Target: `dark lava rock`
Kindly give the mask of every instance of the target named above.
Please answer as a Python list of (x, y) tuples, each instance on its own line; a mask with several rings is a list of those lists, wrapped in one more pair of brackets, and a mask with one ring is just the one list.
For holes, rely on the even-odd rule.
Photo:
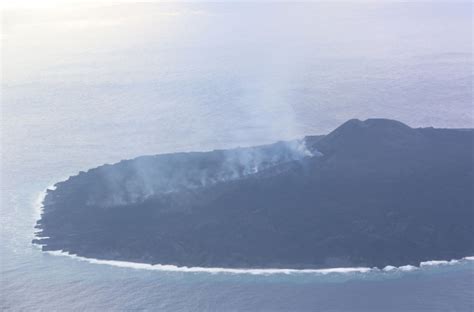
[(265, 146), (198, 153), (182, 153), (142, 157), (89, 170), (56, 185), (56, 190), (48, 192), (44, 202), (44, 213), (36, 226), (43, 231), (34, 242), (43, 244), (43, 250), (62, 250), (86, 257), (188, 266), (219, 267), (252, 267), (317, 268), (341, 266), (377, 266), (415, 264), (425, 260), (459, 258), (474, 254), (473, 163), (474, 130), (470, 129), (411, 128), (397, 121), (381, 119), (350, 120), (326, 136), (310, 136), (301, 141), (281, 142)]

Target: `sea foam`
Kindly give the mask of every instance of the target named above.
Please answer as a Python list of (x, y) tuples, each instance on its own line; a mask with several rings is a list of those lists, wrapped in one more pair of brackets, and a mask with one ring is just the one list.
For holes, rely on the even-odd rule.
[(203, 267), (192, 267), (158, 264), (154, 265), (150, 264), (124, 261), (106, 260), (82, 257), (59, 250), (57, 251), (46, 251), (46, 253), (57, 256), (65, 256), (76, 260), (88, 262), (94, 264), (101, 264), (124, 268), (137, 269), (160, 271), (177, 272), (200, 273), (208, 273), (215, 274), (219, 273), (242, 274), (262, 275), (277, 274), (294, 274), (315, 273), (319, 274), (342, 273), (365, 273), (374, 269), (363, 267), (345, 268), (312, 269), (292, 269), (270, 268), (251, 268), (235, 268)]
[[(417, 270), (424, 267), (428, 267), (444, 265), (451, 265), (468, 261), (474, 261), (474, 256), (468, 256), (461, 259), (453, 259), (449, 261), (443, 260), (434, 260), (421, 262), (419, 266), (407, 265), (397, 267), (389, 265), (382, 269), (365, 267), (349, 267), (316, 269), (300, 269), (278, 268), (230, 268), (208, 267), (191, 267), (161, 264), (151, 264), (125, 261), (107, 260), (83, 257), (60, 250), (53, 251), (45, 251), (45, 253), (56, 256), (62, 256), (89, 263), (94, 264), (108, 265), (117, 267), (142, 270), (147, 270), (173, 272), (219, 274), (217, 273), (240, 274), (262, 275), (281, 274), (319, 274), (323, 275), (330, 274), (347, 274), (377, 272), (389, 272), (398, 271), (407, 272)], [(35, 202), (35, 210), (38, 216), (36, 220), (39, 220), (43, 211), (43, 202), (47, 194), (47, 190), (55, 190), (56, 186), (52, 184), (40, 194)], [(40, 231), (34, 233), (35, 238), (48, 238), (44, 236), (39, 237)], [(40, 247), (42, 244), (33, 244)]]
[(274, 268), (230, 268), (208, 267), (192, 267), (158, 264), (152, 265), (152, 264), (123, 261), (88, 258), (65, 252), (61, 250), (55, 251), (46, 251), (46, 253), (51, 255), (68, 257), (77, 260), (94, 264), (99, 264), (132, 269), (159, 271), (193, 273), (205, 273), (216, 274), (220, 273), (237, 274), (265, 275), (280, 274), (319, 274), (323, 275), (330, 274), (349, 274), (375, 272), (408, 272), (418, 270), (427, 266), (450, 265), (462, 262), (470, 261), (474, 261), (474, 257), (465, 257), (459, 260), (441, 261), (429, 261), (420, 263), (419, 267), (411, 265), (406, 265), (397, 267), (393, 266), (387, 266), (381, 270), (377, 268), (359, 267), (347, 267), (319, 269), (296, 269)]

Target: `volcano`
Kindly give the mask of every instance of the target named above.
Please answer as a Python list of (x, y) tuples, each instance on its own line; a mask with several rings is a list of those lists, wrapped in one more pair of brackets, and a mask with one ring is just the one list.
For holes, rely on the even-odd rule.
[(43, 250), (61, 250), (84, 257), (183, 266), (249, 268), (324, 268), (342, 266), (383, 267), (387, 265), (418, 265), (421, 261), (460, 258), (474, 254), (473, 160), (474, 129), (460, 129), (412, 128), (400, 122), (386, 119), (370, 119), (363, 121), (354, 119), (348, 121), (327, 135), (309, 136), (299, 140), (262, 146), (205, 152), (180, 153), (141, 157), (95, 168), (78, 174), (56, 184), (54, 190), (48, 190), (43, 203), (43, 212), (36, 226), (40, 230), (33, 243), (40, 244)]

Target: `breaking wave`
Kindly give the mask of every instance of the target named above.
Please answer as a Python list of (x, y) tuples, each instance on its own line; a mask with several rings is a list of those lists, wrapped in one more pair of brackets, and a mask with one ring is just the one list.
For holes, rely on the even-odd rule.
[(465, 257), (459, 260), (441, 261), (431, 261), (421, 262), (419, 267), (410, 265), (400, 266), (401, 267), (387, 266), (383, 269), (363, 267), (347, 267), (319, 269), (295, 269), (273, 268), (254, 268), (250, 269), (246, 268), (192, 267), (158, 264), (154, 265), (150, 264), (124, 261), (109, 260), (105, 260), (90, 258), (79, 256), (58, 250), (59, 251), (46, 251), (46, 253), (57, 256), (63, 256), (93, 264), (98, 264), (107, 265), (124, 268), (171, 272), (200, 273), (219, 274), (217, 273), (238, 274), (265, 275), (280, 274), (322, 274), (320, 275), (333, 274), (364, 273), (375, 272), (388, 272), (399, 271), (404, 272), (418, 270), (424, 267), (428, 266), (451, 265), (469, 261), (474, 261), (474, 257)]
[(257, 269), (235, 268), (228, 268), (192, 267), (181, 267), (173, 265), (168, 265), (158, 264), (154, 265), (150, 264), (124, 261), (108, 260), (89, 258), (79, 256), (65, 252), (58, 250), (60, 251), (47, 251), (45, 252), (52, 255), (69, 257), (77, 260), (84, 261), (94, 264), (102, 264), (125, 268), (151, 270), (159, 271), (178, 272), (203, 273), (209, 273), (213, 274), (220, 273), (243, 274), (261, 275), (278, 274), (310, 273), (328, 274), (331, 273), (363, 273), (371, 271), (373, 269), (364, 267), (346, 268), (311, 269), (287, 269), (273, 268)]
[[(77, 260), (94, 264), (108, 265), (116, 267), (143, 270), (161, 271), (170, 272), (199, 273), (220, 274), (218, 273), (237, 274), (266, 275), (279, 274), (318, 274), (322, 275), (331, 274), (339, 274), (379, 272), (405, 272), (418, 270), (427, 267), (453, 265), (463, 263), (470, 261), (474, 261), (474, 256), (468, 256), (461, 259), (443, 260), (434, 260), (421, 262), (419, 266), (407, 265), (397, 267), (388, 265), (382, 269), (365, 267), (344, 267), (336, 268), (314, 269), (256, 268), (230, 268), (208, 267), (190, 267), (161, 264), (150, 264), (126, 261), (106, 260), (83, 257), (60, 250), (53, 251), (44, 251), (45, 253), (56, 256), (68, 257)], [(35, 203), (35, 210), (39, 220), (43, 211), (43, 201), (46, 196), (48, 190), (55, 190), (55, 184), (45, 189), (38, 197)], [(34, 232), (35, 238), (46, 238), (39, 232)], [(40, 247), (42, 244), (33, 244)]]

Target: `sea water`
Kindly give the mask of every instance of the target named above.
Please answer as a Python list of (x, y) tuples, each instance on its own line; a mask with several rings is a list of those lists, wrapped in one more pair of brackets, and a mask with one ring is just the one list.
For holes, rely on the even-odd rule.
[(268, 3), (168, 5), (142, 3), (59, 9), (43, 8), (39, 11), (16, 9), (4, 14), (7, 26), (2, 33), (4, 66), (2, 78), (0, 256), (0, 310), (25, 311), (237, 311), (472, 311), (474, 306), (474, 261), (467, 259), (424, 262), (421, 267), (351, 268), (301, 271), (287, 270), (244, 270), (185, 268), (101, 261), (65, 255), (57, 252), (45, 253), (32, 244), (41, 196), (46, 187), (88, 168), (148, 154), (246, 146), (328, 132), (349, 118), (383, 117), (397, 119), (412, 126), (472, 127), (472, 58), (470, 25), (472, 21), (471, 3), (337, 5), (321, 4), (277, 5)]

